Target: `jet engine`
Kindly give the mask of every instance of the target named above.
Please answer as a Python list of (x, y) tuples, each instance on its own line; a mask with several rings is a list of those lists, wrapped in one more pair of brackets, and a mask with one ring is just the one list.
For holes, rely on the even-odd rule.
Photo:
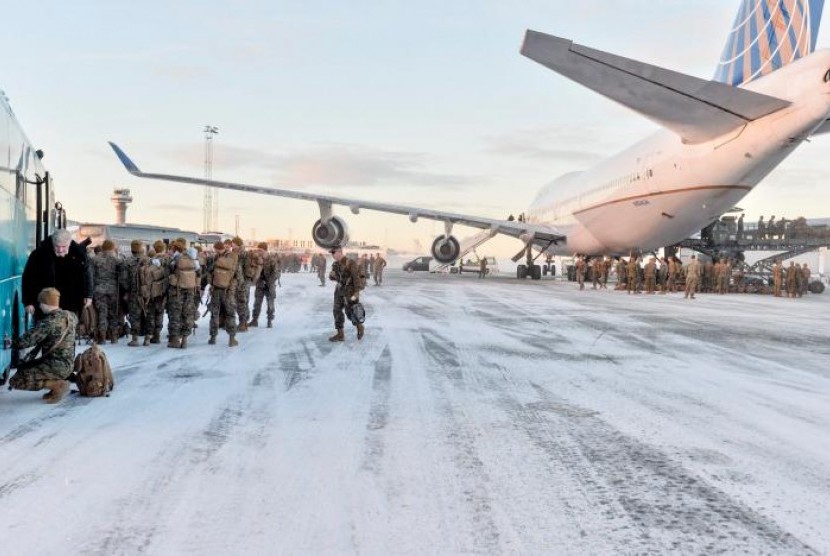
[(441, 263), (450, 263), (456, 260), (460, 253), (460, 245), (457, 239), (451, 235), (442, 235), (437, 237), (433, 243), (431, 249), (432, 254), (435, 260)]
[(315, 223), (312, 229), (312, 236), (315, 243), (322, 248), (327, 249), (337, 246), (345, 246), (349, 238), (348, 228), (346, 222), (341, 218), (337, 216), (332, 216), (325, 225), (320, 218)]

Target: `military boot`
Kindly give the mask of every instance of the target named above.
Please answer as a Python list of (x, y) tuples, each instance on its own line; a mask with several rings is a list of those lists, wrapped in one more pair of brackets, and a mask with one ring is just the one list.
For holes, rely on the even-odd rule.
[(151, 339), (151, 335), (145, 335), (144, 337), (143, 346), (148, 346), (150, 345), (152, 341)]
[(109, 335), (111, 344), (118, 344), (118, 331), (116, 330), (110, 330), (110, 331)]
[(337, 329), (336, 333), (333, 336), (329, 337), (329, 341), (334, 342), (343, 342), (345, 339), (343, 329)]
[(364, 326), (361, 322), (356, 325), (357, 331), (357, 339), (360, 340), (364, 335)]
[(187, 342), (188, 338), (187, 336), (183, 336), (181, 339), (181, 341), (179, 347), (182, 349), (186, 349), (187, 347)]
[(253, 317), (249, 323), (248, 321), (247, 327), (258, 327), (258, 317)]
[(213, 335), (210, 335), (208, 343), (210, 345), (215, 345), (216, 343), (216, 338), (217, 338), (215, 334), (211, 334)]
[(269, 318), (267, 321), (267, 328), (272, 328), (273, 326), (273, 319)]
[(150, 340), (151, 345), (152, 344), (159, 344), (160, 342), (160, 334), (158, 331), (154, 331)]
[(50, 390), (42, 397), (46, 402), (50, 404), (58, 403), (70, 389), (70, 385), (68, 381), (64, 380), (50, 380), (44, 382), (44, 386)]
[(239, 345), (237, 340), (235, 339), (235, 335), (231, 335), (229, 339), (229, 347), (235, 347)]
[(181, 340), (178, 336), (170, 336), (167, 346), (169, 348), (180, 348)]
[(237, 332), (247, 332), (248, 330), (248, 326), (247, 322), (241, 322), (238, 327), (237, 330)]
[(127, 345), (130, 347), (135, 347), (139, 346), (138, 338), (138, 334), (133, 334), (131, 338), (131, 340)]
[(100, 330), (95, 334), (95, 342), (100, 345), (105, 344), (107, 339), (106, 336), (106, 331)]

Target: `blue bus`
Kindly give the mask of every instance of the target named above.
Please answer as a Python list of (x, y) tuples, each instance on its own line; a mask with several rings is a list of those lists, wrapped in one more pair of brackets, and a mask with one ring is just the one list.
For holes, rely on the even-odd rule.
[(0, 324), (3, 336), (3, 348), (0, 353), (1, 385), (8, 377), (10, 367), (18, 357), (10, 348), (12, 339), (18, 336), (29, 324), (21, 302), (21, 278), (29, 253), (44, 239), (58, 227), (65, 227), (65, 214), (60, 204), (55, 203), (50, 177), (41, 163), (43, 152), (34, 149), (19, 125), (4, 93), (0, 92)]

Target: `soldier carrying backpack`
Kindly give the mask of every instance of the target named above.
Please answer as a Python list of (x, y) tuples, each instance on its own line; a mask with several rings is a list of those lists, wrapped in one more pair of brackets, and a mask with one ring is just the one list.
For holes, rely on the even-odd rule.
[(340, 342), (345, 340), (343, 328), (347, 316), (357, 330), (357, 340), (363, 339), (364, 331), (363, 319), (366, 317), (363, 308), (359, 301), (359, 294), (366, 284), (366, 276), (361, 265), (345, 256), (341, 247), (337, 246), (331, 250), (334, 260), (329, 278), (336, 282), (333, 311), (336, 331), (328, 340), (334, 342)]
[(186, 252), (186, 247), (182, 242), (177, 240), (172, 243), (173, 254), (170, 263), (169, 285), (167, 306), (168, 316), (169, 348), (187, 348), (187, 339), (194, 327), (195, 316), (193, 310), (195, 299), (199, 291), (199, 282), (197, 278), (199, 263)]

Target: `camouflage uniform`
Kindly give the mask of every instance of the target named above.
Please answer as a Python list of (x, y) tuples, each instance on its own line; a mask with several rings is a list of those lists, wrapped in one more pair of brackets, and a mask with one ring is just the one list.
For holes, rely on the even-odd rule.
[(700, 267), (696, 258), (693, 258), (688, 264), (686, 268), (686, 280), (685, 297), (694, 299), (700, 274)]
[(163, 284), (165, 293), (160, 296), (154, 297), (146, 301), (146, 311), (147, 331), (152, 334), (151, 343), (160, 343), (160, 337), (163, 326), (164, 316), (166, 304), (166, 299), (168, 280), (168, 272), (169, 268), (167, 259), (165, 255), (161, 254), (150, 260), (150, 264), (158, 264), (164, 271)]
[(387, 261), (379, 255), (375, 259), (373, 267), (373, 278), (376, 285), (382, 285), (383, 273), (384, 269), (387, 265)]
[(639, 286), (638, 282), (639, 266), (637, 257), (632, 256), (627, 265), (627, 290), (629, 294), (633, 292), (639, 293)]
[(237, 252), (239, 259), (238, 267), (242, 277), (236, 284), (235, 296), (236, 310), (240, 324), (239, 331), (247, 331), (247, 324), (250, 318), (250, 310), (249, 306), (251, 283), (250, 279), (245, 277), (244, 270), (247, 259), (249, 255), (249, 251), (241, 249)]
[(190, 335), (194, 327), (194, 318), (193, 307), (198, 290), (198, 281), (194, 280), (195, 284), (193, 288), (179, 286), (173, 283), (177, 273), (177, 269), (181, 268), (187, 261), (195, 263), (194, 259), (183, 253), (179, 253), (172, 258), (169, 267), (169, 278), (170, 282), (167, 300), (168, 324), (168, 333), (170, 337), (170, 347), (174, 347), (179, 338), (185, 339)]
[(325, 286), (325, 281), (327, 265), (327, 258), (323, 255), (319, 254), (317, 257), (317, 271), (321, 286)]
[(67, 380), (73, 369), (75, 346), (75, 332), (78, 320), (72, 311), (55, 310), (39, 320), (35, 326), (13, 342), (13, 347), (19, 349), (37, 346), (45, 355), (19, 367), (16, 373), (10, 380), (9, 384), (12, 389), (34, 391), (46, 388), (45, 382), (56, 380)]
[(584, 284), (586, 261), (581, 257), (577, 259), (576, 266), (576, 278), (579, 285), (579, 289), (582, 290), (584, 289)]
[(782, 288), (784, 276), (784, 271), (783, 266), (779, 260), (773, 267), (773, 279), (774, 297), (782, 297)]
[(142, 334), (149, 334), (149, 329), (147, 325), (147, 315), (140, 295), (138, 277), (139, 268), (149, 263), (149, 259), (141, 253), (137, 254), (134, 253), (124, 261), (122, 268), (121, 281), (121, 290), (126, 293), (128, 300), (128, 319), (133, 337)]
[(93, 279), (94, 286), (93, 297), (98, 319), (98, 326), (99, 340), (106, 338), (108, 330), (112, 340), (117, 342), (118, 332), (119, 281), (121, 270), (121, 263), (114, 251), (105, 251), (92, 259)]
[[(251, 322), (255, 323), (258, 319), (263, 302), (264, 297), (266, 301), (268, 326), (273, 321), (275, 314), (276, 283), (277, 279), (278, 264), (275, 255), (265, 253), (262, 270), (255, 286), (255, 295)], [(318, 274), (319, 272), (319, 260), (318, 263)]]
[(342, 331), (347, 317), (357, 328), (358, 322), (354, 319), (352, 311), (354, 304), (358, 302), (359, 298), (359, 292), (354, 285), (358, 278), (359, 268), (360, 263), (344, 257), (339, 261), (333, 262), (329, 278), (337, 282), (334, 293), (333, 315), (336, 329)]
[(214, 344), (220, 325), (233, 339), (237, 331), (237, 309), (236, 305), (237, 297), (237, 284), (244, 279), (241, 266), (236, 263), (234, 275), (229, 285), (225, 288), (217, 287), (213, 275), (216, 269), (216, 261), (223, 257), (233, 257), (234, 253), (228, 252), (217, 254), (211, 262), (208, 270), (211, 276), (210, 299), (208, 307), (211, 314), (209, 326), (210, 342)]

